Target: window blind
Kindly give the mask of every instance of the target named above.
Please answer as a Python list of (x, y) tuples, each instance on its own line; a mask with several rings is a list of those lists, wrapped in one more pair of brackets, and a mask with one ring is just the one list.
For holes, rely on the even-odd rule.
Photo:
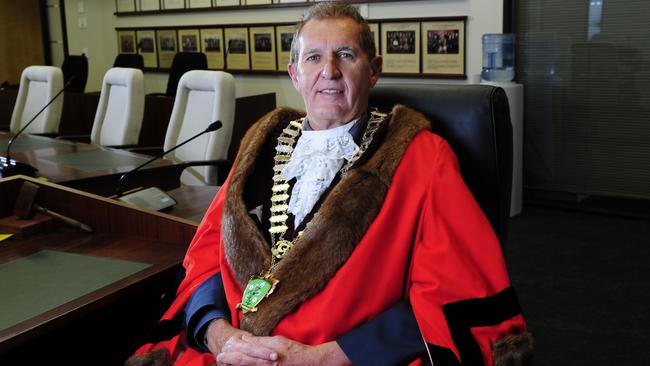
[(525, 125), (524, 184), (526, 189), (629, 198), (650, 199), (650, 21), (650, 0), (520, 0), (517, 4), (517, 80), (525, 85)]

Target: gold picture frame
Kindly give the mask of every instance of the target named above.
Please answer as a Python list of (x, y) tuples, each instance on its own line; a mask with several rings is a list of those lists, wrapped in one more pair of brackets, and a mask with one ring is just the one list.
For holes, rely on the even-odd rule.
[(190, 8), (208, 8), (212, 7), (212, 0), (187, 0), (187, 7)]
[(132, 12), (136, 11), (135, 0), (115, 0), (116, 11), (117, 13), (126, 12)]
[(215, 5), (216, 7), (231, 6), (240, 6), (240, 0), (215, 0)]
[(249, 27), (249, 40), (251, 56), (251, 66), (252, 70), (270, 70), (275, 71), (277, 68), (276, 62), (275, 29), (273, 26), (268, 26), (264, 27)]
[(376, 50), (376, 53), (379, 55), (381, 51), (380, 46), (380, 40), (379, 23), (369, 23), (369, 27), (373, 38)]
[(174, 57), (178, 51), (178, 47), (177, 34), (176, 30), (157, 30), (156, 32), (159, 68), (166, 69), (170, 68)]
[(380, 24), (381, 34), (381, 41), (383, 61), (383, 65), (382, 72), (388, 74), (392, 73), (397, 74), (416, 74), (420, 72), (420, 40), (420, 22), (383, 22)]
[(118, 49), (119, 53), (131, 54), (135, 54), (137, 51), (135, 31), (118, 31), (117, 33)]
[(180, 52), (200, 52), (200, 38), (199, 29), (178, 29), (178, 40), (179, 48)]
[(224, 46), (223, 29), (221, 28), (200, 29), (201, 43), (201, 50), (206, 56), (209, 69), (221, 70), (225, 69)]
[(185, 9), (185, 0), (162, 0), (162, 8), (166, 10), (171, 9)]
[(259, 5), (272, 4), (272, 0), (245, 0), (244, 3), (244, 5)]
[(230, 70), (251, 70), (250, 65), (248, 35), (248, 28), (244, 27), (238, 27), (234, 28), (224, 28), (224, 42), (226, 50), (226, 67)]
[(138, 10), (139, 11), (157, 11), (161, 9), (160, 0), (138, 0), (139, 5)]
[(430, 21), (423, 21), (421, 24), (421, 29), (422, 69), (422, 73), (436, 75), (452, 77), (465, 77), (465, 18)]
[(290, 61), (290, 51), (295, 29), (295, 25), (285, 25), (281, 26), (276, 26), (275, 32), (276, 36), (277, 70), (280, 71), (286, 71), (288, 65)]
[(140, 30), (136, 32), (136, 36), (138, 48), (138, 53), (142, 56), (145, 69), (146, 68), (158, 68), (157, 50), (156, 43), (156, 35), (154, 30)]

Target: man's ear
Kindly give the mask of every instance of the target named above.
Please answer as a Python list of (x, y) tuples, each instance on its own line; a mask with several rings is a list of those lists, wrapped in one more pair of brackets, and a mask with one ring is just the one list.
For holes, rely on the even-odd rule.
[(292, 81), (294, 88), (298, 91), (299, 91), (298, 74), (297, 65), (290, 63), (287, 66), (287, 70), (290, 77)]
[(371, 71), (370, 80), (370, 86), (373, 87), (377, 82), (379, 78), (381, 71), (383, 63), (383, 59), (381, 55), (377, 55), (374, 59), (370, 61), (370, 67)]

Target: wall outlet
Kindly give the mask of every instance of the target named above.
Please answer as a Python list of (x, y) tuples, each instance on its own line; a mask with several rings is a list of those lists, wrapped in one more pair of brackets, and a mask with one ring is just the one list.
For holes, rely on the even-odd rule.
[(78, 3), (77, 1), (77, 9), (79, 14), (81, 14), (85, 13), (85, 8), (84, 3), (83, 1), (79, 1)]
[(86, 29), (87, 27), (87, 17), (79, 17), (78, 20), (78, 25), (80, 29)]
[(82, 48), (81, 53), (85, 55), (87, 59), (88, 57), (88, 48), (84, 48), (86, 47)]

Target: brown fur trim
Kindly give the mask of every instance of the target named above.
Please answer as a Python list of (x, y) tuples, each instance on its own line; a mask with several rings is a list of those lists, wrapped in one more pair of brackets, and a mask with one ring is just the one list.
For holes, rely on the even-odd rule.
[(304, 115), (298, 111), (285, 108), (273, 111), (264, 116), (250, 128), (242, 140), (233, 169), (222, 219), (222, 235), (226, 248), (226, 255), (232, 271), (241, 284), (245, 284), (252, 275), (259, 274), (264, 268), (268, 269), (270, 264), (270, 247), (256, 225), (250, 218), (243, 197), (243, 192), (246, 180), (251, 173), (255, 162), (266, 139), (271, 131), (282, 121), (298, 119)]
[[(247, 314), (242, 320), (241, 328), (257, 335), (268, 335), (281, 319), (305, 300), (319, 292), (345, 262), (379, 212), (396, 169), (404, 152), (412, 139), (419, 131), (430, 128), (430, 122), (421, 114), (403, 106), (394, 106), (383, 143), (369, 160), (352, 170), (333, 188), (299, 238), (294, 242), (294, 246), (276, 267), (273, 276), (280, 281), (274, 293), (261, 303), (257, 312)], [(255, 132), (248, 134), (239, 153), (240, 157), (231, 180), (224, 208), (222, 231), (226, 258), (234, 274), (243, 287), (250, 277), (268, 269), (271, 261), (270, 245), (250, 217), (243, 201), (243, 191), (246, 179), (250, 174), (261, 147), (271, 131), (279, 122), (297, 118), (293, 110), (280, 109), (267, 116), (258, 124)]]
[(504, 337), (496, 342), (493, 349), (494, 363), (495, 366), (521, 366), (532, 365), (533, 351), (533, 338), (530, 332), (523, 332)]
[(168, 350), (164, 348), (157, 348), (145, 354), (141, 355), (133, 355), (127, 359), (124, 365), (127, 366), (166, 366), (171, 365), (171, 359)]

